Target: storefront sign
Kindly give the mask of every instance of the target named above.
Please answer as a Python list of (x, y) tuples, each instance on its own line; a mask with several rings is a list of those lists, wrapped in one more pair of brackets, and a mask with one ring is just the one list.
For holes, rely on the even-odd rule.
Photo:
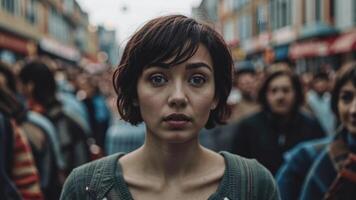
[(273, 32), (272, 39), (273, 44), (276, 45), (287, 44), (292, 42), (296, 40), (297, 36), (297, 32), (290, 27), (284, 27), (286, 28), (279, 29)]
[(296, 43), (292, 44), (289, 51), (289, 56), (291, 59), (295, 59), (311, 57), (317, 57), (326, 56), (331, 54), (331, 45), (333, 44), (334, 38), (328, 38), (330, 39), (318, 40), (314, 40)]
[(271, 36), (270, 33), (262, 33), (256, 37), (245, 41), (242, 46), (243, 46), (243, 48), (247, 54), (257, 52), (264, 51), (267, 47), (268, 49), (271, 40)]
[(354, 50), (356, 50), (356, 30), (353, 30), (353, 31), (340, 35), (335, 41), (331, 47), (331, 51), (336, 54), (339, 53), (345, 53), (350, 52)]
[(30, 55), (35, 54), (36, 51), (36, 47), (34, 43), (25, 39), (6, 33), (2, 32), (0, 32), (0, 48), (6, 49), (12, 51), (26, 56)]
[(79, 61), (80, 57), (80, 52), (76, 49), (72, 47), (65, 45), (62, 44), (55, 40), (47, 38), (40, 40), (40, 48), (45, 51), (51, 53), (55, 55), (71, 61)]

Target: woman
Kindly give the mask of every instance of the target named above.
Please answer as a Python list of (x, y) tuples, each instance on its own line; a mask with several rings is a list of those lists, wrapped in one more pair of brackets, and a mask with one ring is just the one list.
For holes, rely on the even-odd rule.
[(226, 100), (231, 88), (231, 73), (232, 61), (231, 56), (223, 40), (213, 29), (194, 20), (180, 15), (172, 15), (154, 19), (150, 21), (131, 37), (125, 49), (121, 62), (114, 76), (114, 86), (118, 95), (118, 108), (122, 118), (135, 125), (143, 121), (146, 125), (146, 136), (144, 145), (138, 149), (126, 155), (118, 154), (106, 158), (83, 166), (73, 171), (65, 184), (61, 199), (83, 199), (88, 198), (101, 199), (105, 198), (112, 199), (235, 199), (279, 199), (278, 193), (271, 174), (255, 161), (245, 159), (225, 152), (218, 154), (202, 147), (198, 140), (198, 132), (204, 127), (211, 128), (217, 123), (221, 123), (228, 112)]
[(288, 159), (279, 172), (277, 176), (278, 184), (281, 190), (282, 199), (354, 199), (356, 194), (355, 190), (356, 186), (356, 179), (351, 177), (356, 177), (356, 161), (355, 157), (356, 153), (356, 65), (354, 64), (344, 68), (338, 72), (332, 95), (331, 106), (340, 124), (336, 132), (335, 136), (300, 144), (286, 156)]
[(262, 110), (242, 120), (236, 124), (233, 130), (234, 135), (232, 152), (247, 157), (256, 159), (274, 174), (277, 172), (283, 161), (283, 153), (291, 148), (300, 142), (325, 136), (318, 122), (301, 111), (301, 107), (303, 103), (304, 98), (301, 84), (297, 75), (285, 70), (277, 70), (269, 73), (262, 84), (258, 94), (258, 102), (262, 105)]

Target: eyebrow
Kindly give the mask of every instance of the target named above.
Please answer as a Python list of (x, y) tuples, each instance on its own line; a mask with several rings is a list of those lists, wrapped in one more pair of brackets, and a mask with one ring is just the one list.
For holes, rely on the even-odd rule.
[[(203, 62), (193, 62), (195, 63), (190, 63), (186, 64), (186, 68), (189, 69), (196, 69), (202, 67), (207, 68), (211, 71), (212, 71), (212, 67), (209, 65)], [(157, 67), (165, 69), (168, 69), (171, 65), (164, 63), (152, 63), (152, 64), (146, 67), (146, 68)]]
[(207, 68), (211, 71), (212, 71), (212, 67), (209, 65), (203, 62), (197, 62), (193, 63), (188, 63), (186, 66), (187, 69), (194, 69), (202, 67)]

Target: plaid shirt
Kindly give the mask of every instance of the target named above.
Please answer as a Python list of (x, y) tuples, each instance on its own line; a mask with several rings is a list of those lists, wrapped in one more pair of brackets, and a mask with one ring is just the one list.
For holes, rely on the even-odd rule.
[(282, 199), (291, 200), (295, 199), (299, 199), (303, 183), (308, 172), (314, 161), (320, 154), (325, 148), (327, 144), (331, 141), (332, 137), (325, 137), (327, 138), (313, 140), (301, 143), (294, 148), (289, 151), (285, 153), (284, 157), (285, 161), (281, 168), (279, 170), (276, 176), (277, 183), (279, 187)]

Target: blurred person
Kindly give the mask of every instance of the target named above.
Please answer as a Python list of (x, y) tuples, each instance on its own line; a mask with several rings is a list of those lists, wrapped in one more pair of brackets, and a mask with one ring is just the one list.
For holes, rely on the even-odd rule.
[(354, 199), (356, 194), (356, 180), (351, 177), (356, 177), (356, 158), (355, 160), (356, 151), (356, 65), (354, 64), (344, 68), (337, 72), (335, 85), (333, 89), (331, 103), (332, 109), (341, 125), (335, 131), (336, 133), (324, 139), (302, 143), (286, 154), (287, 159), (285, 163), (281, 168), (277, 176), (277, 179), (283, 199), (346, 199)]
[(331, 94), (329, 93), (330, 85), (330, 79), (327, 73), (320, 72), (320, 73), (314, 75), (313, 79), (311, 83), (312, 89), (308, 91), (306, 101), (307, 99), (307, 105), (321, 125), (326, 134), (330, 134), (334, 133), (336, 125), (336, 119), (331, 109)]
[(11, 92), (11, 85), (8, 79), (6, 78), (9, 74), (2, 72), (6, 71), (10, 73), (3, 64), (0, 64), (0, 75), (1, 79), (0, 84), (0, 149), (1, 147), (0, 156), (0, 194), (2, 198), (9, 199), (36, 199), (40, 200), (44, 198), (40, 186), (40, 180), (32, 154), (32, 152), (27, 139), (19, 127), (18, 123), (21, 123), (25, 117), (24, 107), (19, 103), (17, 101), (15, 97)]
[(234, 134), (232, 149), (233, 153), (251, 158), (255, 158), (274, 174), (283, 162), (283, 153), (300, 142), (324, 136), (325, 135), (318, 122), (314, 119), (301, 112), (300, 108), (303, 103), (304, 98), (301, 86), (298, 76), (287, 70), (275, 70), (267, 74), (258, 94), (258, 102), (262, 105), (262, 110), (242, 120), (234, 125), (235, 127), (231, 129)]
[(81, 100), (85, 106), (88, 113), (89, 122), (93, 137), (98, 145), (103, 149), (105, 148), (104, 145), (105, 137), (111, 121), (111, 115), (104, 96), (99, 89), (97, 83), (96, 79), (87, 74), (82, 76), (80, 82), (80, 92), (82, 92), (81, 96)]
[(233, 107), (231, 117), (229, 118), (229, 122), (236, 122), (243, 118), (256, 112), (259, 110), (259, 106), (256, 100), (257, 79), (255, 70), (252, 65), (237, 68), (235, 74), (234, 73), (236, 88), (239, 90), (241, 97), (236, 103)]
[(86, 142), (88, 137), (83, 129), (66, 111), (63, 107), (63, 104), (58, 100), (56, 95), (57, 89), (56, 83), (54, 78), (54, 74), (50, 70), (47, 65), (40, 61), (35, 60), (29, 62), (24, 65), (20, 72), (19, 77), (23, 86), (23, 92), (27, 98), (28, 105), (30, 110), (48, 117), (55, 127), (57, 132), (57, 139), (60, 143), (61, 154), (62, 154), (64, 161), (64, 173), (69, 174), (73, 168), (89, 161), (89, 150)]
[(60, 152), (55, 130), (52, 123), (45, 117), (39, 114), (26, 110), (23, 104), (17, 97), (19, 96), (16, 87), (15, 76), (8, 67), (0, 63), (0, 76), (2, 80), (0, 86), (2, 89), (3, 98), (2, 104), (3, 110), (7, 110), (7, 112), (12, 113), (11, 116), (16, 116), (16, 119), (18, 127), (28, 140), (31, 148), (31, 152), (34, 158), (37, 169), (39, 171), (41, 187), (42, 190), (46, 199), (59, 199), (60, 187), (58, 173), (58, 168), (61, 168), (63, 161)]
[(120, 119), (112, 125), (109, 128), (106, 135), (105, 144), (105, 152), (109, 155), (120, 152), (128, 153), (133, 151), (137, 149), (143, 145), (145, 138), (145, 132), (146, 132), (144, 123), (136, 126), (131, 125), (131, 124)]
[(241, 199), (280, 199), (272, 176), (267, 170), (255, 161), (246, 159), (226, 152), (218, 154), (204, 148), (199, 144), (198, 133), (204, 126), (210, 129), (224, 120), (228, 111), (226, 101), (231, 88), (231, 81), (232, 59), (229, 51), (221, 36), (211, 28), (192, 19), (181, 15), (169, 15), (151, 20), (133, 35), (126, 45), (121, 62), (115, 73), (113, 82), (118, 96), (117, 105), (122, 118), (135, 125), (145, 121), (146, 133), (144, 145), (129, 154), (116, 154), (80, 167), (73, 171), (65, 184), (61, 199), (82, 199), (86, 197), (97, 199)]

